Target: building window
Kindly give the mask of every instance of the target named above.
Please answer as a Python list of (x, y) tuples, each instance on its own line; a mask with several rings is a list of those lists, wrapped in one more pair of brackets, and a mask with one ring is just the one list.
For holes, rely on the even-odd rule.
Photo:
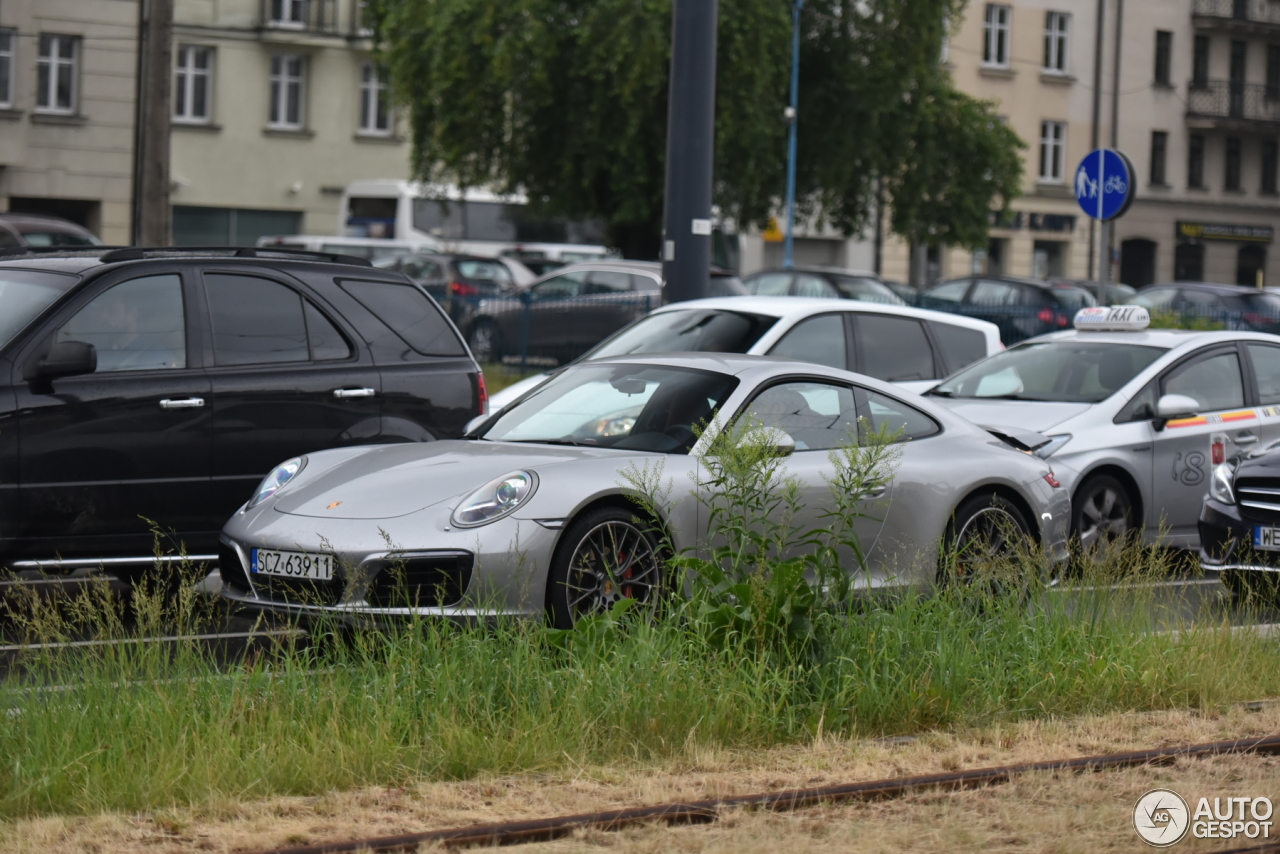
[(209, 121), (211, 101), (211, 63), (213, 49), (206, 47), (180, 45), (178, 49), (174, 85), (174, 120), (181, 122), (203, 123)]
[(360, 133), (370, 135), (388, 136), (391, 132), (391, 117), (388, 87), (385, 81), (380, 78), (376, 65), (372, 61), (363, 64), (360, 88)]
[(305, 61), (303, 57), (295, 55), (276, 55), (271, 57), (270, 98), (270, 109), (268, 126), (275, 129), (296, 130), (303, 126), (304, 116), (303, 106)]
[(1242, 146), (1240, 137), (1227, 137), (1225, 143), (1225, 172), (1224, 185), (1227, 190), (1237, 191), (1241, 189), (1241, 152)]
[(1045, 71), (1063, 73), (1068, 72), (1068, 54), (1070, 14), (1051, 11), (1046, 13), (1043, 67)]
[(1209, 50), (1209, 36), (1197, 35), (1194, 39), (1192, 76), (1192, 87), (1197, 88), (1206, 88), (1208, 84)]
[(1205, 137), (1201, 134), (1191, 134), (1188, 138), (1188, 151), (1187, 184), (1188, 188), (1204, 188), (1204, 171)]
[(1043, 182), (1061, 183), (1063, 179), (1063, 167), (1065, 144), (1065, 123), (1056, 121), (1042, 121), (1041, 125), (1039, 181)]
[(1168, 134), (1162, 131), (1153, 131), (1151, 137), (1150, 174), (1150, 184), (1154, 186), (1166, 186), (1166, 166)]
[(11, 108), (13, 104), (13, 78), (15, 31), (7, 29), (0, 29), (0, 108)]
[(1011, 7), (1006, 5), (988, 4), (985, 8), (983, 65), (998, 67), (1008, 67), (1009, 63)]
[(1267, 46), (1266, 71), (1266, 98), (1273, 100), (1280, 99), (1280, 45), (1271, 43)]
[(78, 38), (71, 36), (40, 34), (37, 64), (37, 87), (36, 112), (73, 115), (76, 109), (77, 84)]
[(1156, 31), (1155, 52), (1154, 82), (1159, 85), (1172, 86), (1171, 71), (1172, 33), (1168, 31)]
[(373, 18), (370, 13), (369, 7), (369, 0), (357, 0), (355, 7), (355, 19), (354, 28), (357, 36), (368, 37), (373, 35)]
[(305, 27), (307, 19), (307, 6), (308, 0), (270, 0), (270, 22), (273, 26), (299, 28)]
[(1262, 145), (1261, 170), (1261, 178), (1260, 191), (1265, 194), (1277, 194), (1277, 183), (1278, 167), (1280, 167), (1280, 143), (1274, 140), (1263, 140)]

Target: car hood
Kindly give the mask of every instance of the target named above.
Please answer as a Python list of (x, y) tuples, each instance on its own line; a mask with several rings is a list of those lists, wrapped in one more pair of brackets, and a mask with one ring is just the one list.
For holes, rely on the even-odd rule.
[(930, 394), (929, 400), (976, 424), (997, 426), (1005, 425), (1043, 433), (1068, 420), (1089, 410), (1093, 404), (1083, 403), (1019, 401), (1011, 400), (981, 400), (969, 398), (948, 398)]
[[(468, 493), (505, 474), (522, 469), (542, 470), (550, 465), (605, 456), (626, 456), (606, 449), (457, 440), (425, 443), (411, 443), (370, 447), (365, 452), (347, 458), (284, 491), (274, 504), (275, 511), (299, 516), (346, 519), (382, 519), (403, 516)], [(323, 465), (323, 458), (317, 454), (315, 462)]]

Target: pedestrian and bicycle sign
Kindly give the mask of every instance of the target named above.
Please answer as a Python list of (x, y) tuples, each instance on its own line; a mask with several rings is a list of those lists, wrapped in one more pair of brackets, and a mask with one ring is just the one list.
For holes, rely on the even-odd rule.
[(1125, 213), (1133, 199), (1134, 193), (1133, 181), (1134, 171), (1132, 164), (1123, 153), (1113, 149), (1095, 149), (1083, 159), (1075, 173), (1074, 188), (1077, 201), (1088, 216), (1103, 221), (1114, 219)]

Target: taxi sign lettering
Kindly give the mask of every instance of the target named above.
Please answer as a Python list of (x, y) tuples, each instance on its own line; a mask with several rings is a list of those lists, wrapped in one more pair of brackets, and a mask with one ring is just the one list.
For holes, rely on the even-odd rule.
[(1150, 315), (1145, 307), (1132, 305), (1121, 306), (1097, 306), (1080, 309), (1075, 316), (1074, 325), (1076, 329), (1086, 331), (1139, 331), (1147, 328), (1150, 323)]

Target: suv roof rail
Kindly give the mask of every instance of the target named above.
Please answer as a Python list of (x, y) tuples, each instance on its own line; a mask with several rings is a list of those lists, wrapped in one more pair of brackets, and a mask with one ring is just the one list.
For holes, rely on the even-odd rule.
[(275, 255), (290, 255), (342, 264), (371, 267), (373, 263), (368, 259), (353, 255), (288, 248), (264, 247), (206, 246), (192, 246), (190, 247), (132, 247), (112, 248), (102, 254), (98, 259), (104, 263), (140, 260), (150, 255), (201, 254), (216, 254), (231, 253), (233, 257), (267, 257)]
[(30, 254), (34, 255), (41, 254), (77, 254), (100, 253), (104, 250), (118, 249), (122, 247), (96, 245), (82, 245), (78, 246), (10, 246), (0, 247), (0, 256), (16, 256)]

